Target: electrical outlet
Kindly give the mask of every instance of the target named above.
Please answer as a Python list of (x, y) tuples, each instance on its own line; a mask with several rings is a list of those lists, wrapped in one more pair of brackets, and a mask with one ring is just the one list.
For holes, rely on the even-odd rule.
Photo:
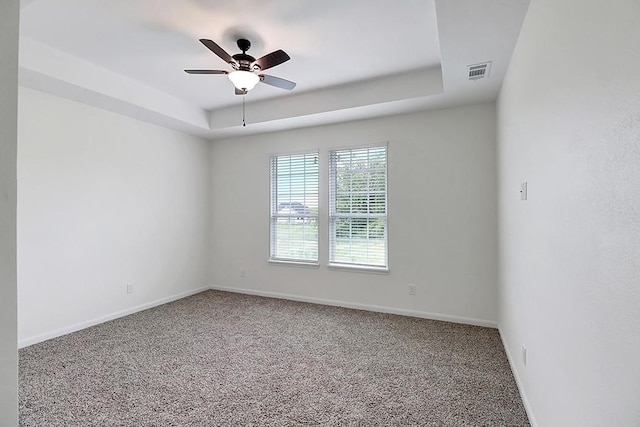
[(126, 286), (126, 293), (128, 294), (132, 294), (134, 292), (134, 288), (132, 283), (127, 283)]
[(241, 269), (240, 272), (240, 276), (241, 278), (245, 278), (246, 276), (246, 271), (245, 269)]
[(409, 284), (408, 287), (408, 291), (409, 295), (415, 295), (416, 293), (416, 285), (414, 284)]
[(527, 349), (525, 345), (522, 345), (522, 361), (524, 366), (528, 365), (527, 364)]

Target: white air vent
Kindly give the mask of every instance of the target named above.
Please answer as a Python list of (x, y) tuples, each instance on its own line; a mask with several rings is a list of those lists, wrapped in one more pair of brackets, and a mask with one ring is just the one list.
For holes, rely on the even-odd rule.
[(482, 63), (470, 65), (467, 66), (469, 80), (475, 81), (476, 80), (488, 77), (490, 70), (491, 66), (491, 62), (485, 62), (487, 63)]

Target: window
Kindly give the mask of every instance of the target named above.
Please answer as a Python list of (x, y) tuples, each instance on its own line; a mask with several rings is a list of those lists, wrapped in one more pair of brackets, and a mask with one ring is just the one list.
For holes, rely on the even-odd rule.
[(275, 156), (271, 158), (271, 192), (270, 215), (271, 219), (270, 236), (270, 260), (284, 261), (318, 263), (318, 186), (319, 178), (318, 153), (308, 153), (304, 154)]
[(387, 268), (387, 145), (375, 147), (339, 150), (330, 152), (329, 226), (330, 230), (329, 245), (330, 249), (329, 264)]

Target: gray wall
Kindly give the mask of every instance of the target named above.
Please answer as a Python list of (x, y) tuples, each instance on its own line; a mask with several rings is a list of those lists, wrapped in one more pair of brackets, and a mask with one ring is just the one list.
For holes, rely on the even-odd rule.
[[(212, 232), (213, 254), (211, 261), (213, 285), (238, 290), (281, 295), (319, 302), (337, 303), (354, 307), (494, 326), (497, 318), (497, 224), (495, 103), (477, 105), (238, 138), (212, 143)], [(389, 275), (339, 271), (327, 268), (328, 239), (327, 216), (327, 169), (328, 151), (333, 148), (381, 143), (388, 142)], [(319, 149), (320, 157), (320, 268), (313, 269), (269, 264), (269, 155)], [(408, 295), (408, 284), (417, 284), (416, 296)]]
[(0, 101), (0, 165), (0, 425), (9, 427), (17, 424), (17, 321), (16, 246), (16, 158), (17, 136), (17, 86), (18, 52), (19, 0), (7, 0), (0, 3)]
[[(640, 3), (636, 0), (605, 2), (597, 0), (532, 0), (499, 100), (500, 252), (500, 327), (529, 410), (539, 426), (640, 426), (640, 190), (640, 82), (637, 71), (640, 67)], [(527, 180), (529, 201), (520, 201), (519, 184)], [(521, 345), (527, 346), (527, 365), (521, 361)]]
[[(18, 212), (19, 342), (23, 346), (66, 333), (176, 297), (183, 296), (209, 285), (209, 258), (210, 142), (172, 130), (21, 86), (19, 93)], [(133, 285), (133, 294), (126, 294), (127, 282)]]

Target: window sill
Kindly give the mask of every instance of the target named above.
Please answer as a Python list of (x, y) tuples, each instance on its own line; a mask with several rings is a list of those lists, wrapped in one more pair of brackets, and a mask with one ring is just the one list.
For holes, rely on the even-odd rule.
[(310, 268), (319, 269), (319, 263), (315, 262), (290, 261), (284, 260), (277, 260), (271, 259), (267, 261), (272, 265), (281, 266), (287, 266), (303, 268)]
[(388, 267), (373, 267), (357, 265), (331, 263), (326, 266), (332, 270), (337, 270), (355, 272), (361, 273), (380, 274), (389, 274), (389, 270)]

